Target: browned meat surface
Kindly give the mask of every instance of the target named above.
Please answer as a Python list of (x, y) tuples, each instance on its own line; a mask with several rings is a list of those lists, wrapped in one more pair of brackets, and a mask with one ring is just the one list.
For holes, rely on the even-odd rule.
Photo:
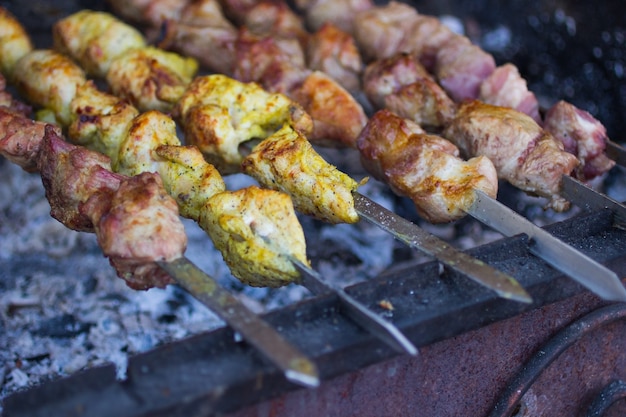
[(467, 99), (478, 99), (481, 84), (488, 76), (492, 74), (496, 67), (494, 58), (463, 36), (456, 35), (447, 41), (437, 52), (434, 73), (440, 84), (455, 102), (460, 102)]
[(512, 64), (508, 63), (496, 68), (491, 75), (482, 82), (480, 89), (479, 99), (489, 104), (512, 108), (528, 115), (541, 125), (541, 117), (539, 113), (539, 104), (535, 94), (528, 90), (527, 82), (521, 76), (516, 66)]
[(69, 143), (63, 140), (52, 127), (48, 125), (40, 149), (38, 166), (46, 191), (46, 195), (51, 207), (51, 215), (69, 228), (80, 231), (93, 231), (94, 225), (91, 217), (82, 211), (82, 206), (90, 197), (96, 193), (116, 190), (124, 176), (111, 172), (110, 159), (103, 155)]
[(589, 113), (580, 109), (571, 104), (564, 101), (558, 101), (545, 115), (544, 128), (564, 144), (565, 150), (576, 156), (580, 163), (576, 170), (576, 175), (580, 180), (587, 181), (603, 174), (608, 171), (615, 165), (615, 161), (610, 160), (604, 153), (606, 147), (607, 135), (605, 127)]
[(385, 108), (402, 117), (410, 119), (422, 126), (429, 127), (442, 127), (452, 119), (456, 110), (456, 106), (443, 90), (421, 65), (415, 56), (407, 54), (398, 54), (389, 58), (374, 61), (367, 66), (363, 76), (364, 91), (367, 97), (375, 107), (380, 109)]
[(359, 217), (354, 207), (353, 192), (359, 187), (357, 182), (324, 160), (316, 151), (304, 135), (286, 123), (281, 129), (258, 144), (242, 162), (243, 171), (253, 177), (265, 187), (282, 191), (291, 195), (295, 209), (300, 212), (330, 223), (357, 223)]
[(356, 14), (374, 7), (374, 2), (371, 0), (295, 0), (296, 8), (304, 13), (307, 26), (310, 30), (315, 31), (322, 27), (325, 23), (330, 23), (351, 34), (353, 33), (354, 19)]
[(542, 128), (530, 117), (525, 114), (509, 108), (490, 105), (477, 101), (469, 101), (462, 104), (454, 120), (444, 131), (444, 136), (456, 144), (466, 156), (487, 156), (495, 164), (499, 177), (508, 181), (515, 186), (531, 194), (549, 198), (548, 206), (558, 211), (563, 211), (569, 208), (569, 202), (558, 196), (562, 175), (568, 175), (579, 165), (576, 157), (564, 150), (563, 144)]
[(26, 31), (13, 15), (9, 11), (0, 6), (0, 74), (12, 78), (15, 65), (19, 59), (33, 50), (33, 45)]
[(357, 144), (364, 166), (378, 179), (388, 184), (395, 193), (411, 198), (420, 216), (434, 223), (449, 222), (467, 215), (465, 211), (475, 199), (475, 190), (481, 190), (492, 197), (496, 197), (498, 182), (496, 170), (488, 158), (481, 156), (465, 161), (458, 157), (458, 149), (451, 143), (441, 137), (427, 134), (417, 125), (409, 120), (401, 118), (386, 110), (381, 110), (372, 117), (360, 135)]
[(358, 135), (367, 122), (367, 117), (362, 107), (351, 94), (327, 75), (319, 71), (315, 71), (304, 80), (303, 84), (290, 92), (289, 96), (302, 106), (313, 119), (313, 133), (307, 138), (314, 143), (328, 146), (343, 147), (354, 147)]
[(305, 53), (299, 42), (293, 39), (281, 39), (269, 36), (258, 36), (245, 29), (241, 29), (235, 48), (236, 52), (233, 71), (233, 78), (243, 82), (255, 82), (259, 84), (265, 89), (272, 92), (286, 94), (304, 81), (311, 72), (305, 65)]
[(412, 26), (419, 18), (416, 9), (404, 3), (392, 1), (386, 5), (373, 7), (359, 13), (354, 17), (354, 37), (366, 63), (377, 59), (387, 58), (400, 52), (411, 53), (409, 47), (406, 43), (408, 34)]
[(37, 163), (40, 148), (47, 124), (42, 122), (38, 122), (24, 116), (22, 113), (16, 112), (6, 107), (0, 106), (0, 155), (23, 168), (26, 172), (33, 172), (37, 171)]
[(308, 38), (308, 33), (304, 27), (302, 19), (283, 1), (260, 1), (255, 5), (245, 14), (242, 25), (255, 34), (262, 36), (272, 36), (282, 38), (290, 38), (297, 39), (304, 47)]
[(404, 48), (408, 52), (417, 57), (422, 64), (429, 72), (434, 72), (436, 61), (438, 51), (451, 39), (457, 36), (453, 31), (446, 26), (436, 17), (424, 15), (418, 15), (406, 35)]
[(311, 35), (308, 43), (306, 52), (308, 68), (324, 72), (333, 78), (346, 89), (351, 92), (356, 92), (360, 90), (360, 79), (363, 68), (363, 63), (359, 52), (353, 37), (348, 33), (340, 29), (331, 23), (323, 24), (315, 33)]
[(93, 220), (99, 245), (111, 264), (132, 289), (143, 290), (155, 287), (162, 288), (174, 281), (156, 262), (163, 261), (168, 262), (183, 256), (187, 243), (184, 227), (179, 218), (177, 204), (165, 191), (159, 175), (145, 172), (133, 177), (123, 177), (117, 189), (106, 192), (95, 192), (80, 209)]

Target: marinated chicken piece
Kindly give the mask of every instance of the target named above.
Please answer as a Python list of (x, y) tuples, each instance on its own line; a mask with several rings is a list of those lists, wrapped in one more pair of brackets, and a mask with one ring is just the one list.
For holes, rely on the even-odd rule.
[(41, 144), (45, 132), (46, 126), (53, 126), (42, 122), (35, 121), (27, 117), (22, 113), (16, 111), (8, 107), (0, 106), (0, 155), (6, 158), (13, 163), (18, 165), (27, 172), (34, 172), (38, 170), (37, 166)]
[(118, 275), (123, 278), (128, 286), (137, 290), (145, 290), (153, 287), (162, 288), (175, 281), (156, 263), (172, 261), (183, 256), (187, 244), (187, 240), (184, 227), (178, 215), (178, 205), (166, 192), (159, 176), (151, 173), (143, 173), (137, 176), (123, 178), (118, 188), (106, 193), (95, 192), (81, 208), (93, 221), (99, 245), (112, 266), (116, 269)]
[(50, 50), (34, 50), (18, 61), (15, 66), (13, 80), (17, 89), (25, 98), (43, 109), (37, 116), (64, 126), (69, 125), (73, 118), (71, 107), (71, 103), (76, 94), (78, 87), (86, 82), (85, 73), (71, 59), (57, 52)]
[(330, 223), (355, 223), (360, 219), (354, 207), (353, 192), (358, 188), (358, 183), (322, 158), (303, 135), (286, 124), (280, 130), (257, 145), (242, 163), (243, 171), (253, 177), (265, 187), (281, 191), (291, 196), (294, 205), (297, 211)]
[(198, 68), (197, 62), (192, 58), (185, 58), (175, 53), (152, 47), (130, 50), (118, 57), (112, 62), (105, 78), (111, 87), (114, 94), (126, 98), (142, 111), (157, 110), (166, 112), (171, 110), (174, 105), (180, 98), (196, 73)]
[(354, 17), (354, 36), (365, 62), (386, 58), (401, 52), (410, 53), (405, 44), (407, 35), (411, 29), (412, 25), (420, 18), (416, 9), (406, 4), (394, 1), (390, 1), (387, 5), (373, 7), (359, 13)]
[(209, 198), (225, 189), (225, 185), (220, 174), (213, 166), (206, 162), (198, 149), (194, 147), (185, 147), (181, 145), (176, 133), (176, 126), (174, 121), (168, 116), (157, 111), (149, 111), (138, 116), (133, 120), (127, 134), (122, 138), (117, 164), (113, 165), (115, 171), (131, 176), (144, 172), (154, 172), (159, 173), (164, 183), (165, 188), (176, 200), (179, 205), (181, 215), (195, 220), (199, 218), (199, 213)]
[(294, 282), (300, 276), (289, 258), (293, 257), (309, 265), (306, 255), (306, 245), (303, 231), (294, 211), (292, 202), (289, 196), (280, 192), (253, 186), (232, 192), (227, 191), (216, 195), (210, 199), (200, 217), (199, 224), (211, 237), (215, 245), (221, 252), (232, 273), (244, 283), (253, 286), (279, 287)]
[(33, 45), (27, 33), (23, 27), (9, 11), (0, 6), (0, 73), (12, 80), (14, 68), (18, 60), (33, 50)]
[(430, 222), (439, 223), (454, 221), (465, 216), (466, 211), (475, 199), (475, 191), (480, 190), (495, 198), (497, 194), (498, 182), (497, 174), (494, 166), (488, 158), (481, 156), (465, 161), (458, 157), (459, 151), (452, 143), (438, 136), (426, 134), (419, 126), (408, 119), (403, 119), (385, 109), (374, 114), (359, 137), (357, 144), (364, 166), (378, 179), (388, 184), (395, 193), (411, 198), (419, 215)]
[(380, 109), (387, 109), (401, 117), (410, 119), (422, 126), (439, 128), (447, 124), (453, 118), (456, 111), (456, 106), (443, 90), (421, 65), (415, 56), (407, 54), (398, 54), (389, 58), (375, 61), (371, 63), (366, 67), (363, 77), (364, 90), (367, 97), (374, 106)]
[(108, 13), (88, 10), (82, 10), (58, 21), (53, 27), (53, 36), (55, 49), (75, 59), (88, 75), (95, 77), (105, 77), (112, 63), (120, 56), (133, 49), (140, 49), (146, 47), (146, 42), (142, 34), (136, 29)]
[(217, 167), (220, 172), (225, 173), (240, 172), (243, 156), (240, 150), (240, 145), (253, 140), (263, 140), (288, 123), (305, 135), (311, 133), (312, 121), (299, 105), (281, 94), (270, 94), (255, 83), (243, 83), (223, 75), (211, 75), (196, 78), (191, 84), (177, 105), (175, 114), (181, 121), (187, 142), (198, 147), (208, 161)]
[(242, 29), (235, 45), (236, 53), (233, 70), (233, 78), (243, 82), (253, 82), (257, 83), (267, 90), (274, 93), (288, 94), (292, 90), (302, 83), (311, 72), (306, 66), (305, 59), (305, 53), (301, 45), (297, 40), (255, 35), (246, 29)]
[(493, 73), (482, 82), (478, 99), (486, 103), (498, 106), (509, 107), (526, 114), (533, 118), (537, 123), (541, 124), (541, 117), (539, 113), (539, 104), (535, 94), (529, 91), (526, 80), (522, 78), (516, 66), (512, 64), (508, 63), (496, 68)]
[(444, 132), (444, 136), (456, 144), (466, 156), (487, 156), (496, 167), (499, 177), (506, 180), (515, 186), (531, 194), (549, 198), (548, 206), (557, 211), (566, 211), (569, 207), (569, 203), (559, 195), (562, 175), (568, 175), (579, 165), (576, 157), (564, 150), (563, 144), (542, 128), (530, 117), (513, 109), (486, 104), (478, 101), (468, 101), (461, 105), (456, 117)]
[(356, 92), (360, 90), (360, 79), (363, 68), (363, 63), (354, 39), (349, 33), (343, 31), (333, 24), (328, 23), (321, 26), (310, 38), (306, 48), (307, 64), (308, 68), (324, 72), (334, 79), (347, 90), (351, 92)]
[(122, 175), (111, 172), (110, 159), (106, 156), (66, 142), (60, 137), (54, 127), (48, 125), (45, 129), (45, 133), (40, 148), (40, 153), (38, 159), (38, 166), (46, 191), (46, 195), (51, 207), (51, 215), (67, 227), (74, 230), (92, 232), (95, 228), (90, 216), (82, 211), (82, 207), (93, 194), (117, 190), (123, 177)]
[(312, 31), (318, 31), (325, 23), (331, 23), (347, 33), (352, 34), (354, 29), (354, 19), (356, 14), (374, 7), (374, 2), (371, 0), (295, 0), (296, 8), (304, 13), (307, 26)]
[(479, 97), (481, 83), (494, 72), (496, 66), (494, 58), (474, 44), (467, 38), (460, 35), (455, 35), (438, 50), (434, 72), (440, 84), (455, 102), (460, 102), (467, 99), (475, 99)]
[(320, 145), (338, 147), (354, 147), (358, 135), (367, 122), (367, 117), (363, 108), (351, 94), (326, 74), (319, 71), (314, 71), (304, 80), (303, 84), (290, 92), (289, 96), (296, 102), (300, 104), (313, 120), (313, 133), (307, 136), (311, 142)]
[(580, 163), (576, 169), (575, 176), (582, 181), (588, 181), (607, 172), (615, 165), (615, 161), (608, 158), (604, 153), (606, 146), (607, 136), (606, 129), (600, 122), (587, 112), (578, 108), (571, 104), (564, 101), (559, 101), (545, 113), (544, 129), (549, 132), (564, 145), (566, 151), (571, 153), (577, 157)]
[(75, 143), (104, 154), (110, 157), (114, 167), (118, 164), (121, 142), (126, 136), (131, 123), (139, 113), (137, 109), (125, 100), (99, 90), (91, 80), (78, 87), (75, 98), (71, 101), (70, 108), (73, 120), (68, 129), (68, 137)]

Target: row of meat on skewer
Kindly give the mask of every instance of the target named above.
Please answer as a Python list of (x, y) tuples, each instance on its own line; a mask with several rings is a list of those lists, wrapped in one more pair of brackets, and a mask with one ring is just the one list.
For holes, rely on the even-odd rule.
[[(560, 177), (574, 173), (586, 179), (604, 172), (614, 164), (603, 153), (606, 134), (602, 125), (588, 114), (562, 101), (549, 111), (542, 128), (535, 98), (511, 64), (492, 69), (471, 92), (462, 92), (441, 75), (459, 72), (456, 61), (446, 64), (446, 48), (465, 48), (461, 55), (472, 63), (494, 61), (486, 53), (430, 16), (422, 16), (407, 5), (393, 2), (386, 6), (363, 6), (351, 22), (332, 27), (350, 37), (369, 63), (361, 72), (364, 93), (378, 111), (369, 119), (353, 96), (333, 79), (283, 55), (270, 55), (266, 47), (289, 39), (281, 27), (298, 27), (298, 36), (289, 38), (301, 48), (316, 43), (304, 28), (306, 24), (281, 2), (256, 2), (245, 7), (223, 4), (233, 21), (245, 26), (238, 28), (227, 20), (218, 2), (179, 2), (171, 11), (159, 9), (160, 2), (150, 2), (121, 13), (154, 26), (165, 25), (179, 37), (192, 35), (178, 24), (189, 24), (194, 30), (212, 25), (231, 27), (237, 35), (227, 49), (232, 52), (230, 73), (236, 78), (256, 83), (246, 84), (224, 75), (194, 77), (198, 67), (196, 60), (151, 46), (137, 30), (106, 13), (83, 11), (59, 21), (53, 29), (55, 50), (33, 50), (27, 35), (6, 11), (3, 16), (8, 21), (2, 55), (3, 71), (23, 95), (40, 108), (39, 118), (60, 124), (74, 143), (85, 145), (110, 157), (113, 170), (132, 176), (145, 171), (160, 173), (170, 194), (177, 198), (182, 215), (198, 220), (205, 230), (221, 230), (210, 225), (210, 216), (201, 213), (209, 198), (226, 190), (219, 175), (242, 171), (252, 175), (264, 186), (288, 192), (299, 211), (332, 223), (353, 223), (360, 219), (352, 207), (351, 195), (358, 187), (358, 183), (321, 159), (310, 143), (357, 147), (365, 167), (376, 178), (388, 183), (396, 193), (412, 198), (420, 215), (432, 222), (450, 222), (463, 216), (477, 189), (495, 198), (500, 177), (526, 191), (549, 199), (551, 208), (566, 210), (569, 204), (559, 195)], [(279, 285), (290, 278), (253, 277), (255, 268), (234, 274), (252, 285)], [(254, 25), (270, 11), (289, 25)], [(301, 239), (280, 249), (298, 248), (297, 257), (306, 260), (302, 234), (285, 233)], [(114, 95), (100, 90), (86, 76), (105, 77)], [(309, 81), (316, 80), (312, 97), (294, 91)], [(357, 133), (332, 135), (326, 127), (342, 125)], [(348, 117), (342, 110), (342, 103), (350, 103), (362, 117)], [(182, 125), (187, 147), (176, 137), (176, 127), (169, 114)], [(282, 271), (293, 271), (286, 262), (284, 267), (267, 269), (279, 277)], [(228, 264), (237, 270), (249, 262), (232, 261)], [(430, 36), (416, 36), (430, 26)], [(81, 63), (81, 69), (61, 52)], [(272, 238), (272, 245), (289, 238)], [(243, 76), (246, 68), (257, 75)], [(308, 24), (321, 29), (330, 25)]]
[[(500, 178), (529, 193), (547, 198), (549, 207), (562, 212), (570, 205), (560, 194), (561, 177), (573, 174), (584, 181), (607, 172), (615, 163), (604, 155), (606, 133), (599, 121), (568, 103), (559, 102), (542, 117), (536, 100), (512, 64), (496, 67), (492, 57), (430, 16), (419, 15), (413, 8), (397, 2), (381, 7), (362, 1), (340, 1), (342, 11), (334, 19), (325, 19), (328, 2), (297, 2), (307, 20), (303, 21), (284, 2), (252, 2), (217, 1), (110, 3), (120, 14), (166, 33), (160, 44), (188, 56), (152, 46), (140, 32), (111, 15), (86, 10), (64, 18), (54, 26), (54, 50), (35, 50), (24, 30), (8, 11), (0, 11), (0, 68), (10, 83), (38, 109), (36, 122), (28, 117), (29, 108), (3, 92), (0, 110), (0, 154), (29, 171), (40, 171), (54, 217), (73, 230), (96, 232), (101, 246), (120, 276), (133, 288), (163, 287), (173, 281), (157, 264), (182, 258), (187, 243), (178, 215), (193, 219), (206, 231), (237, 279), (254, 286), (280, 286), (299, 279), (294, 259), (308, 267), (305, 238), (294, 210), (329, 223), (355, 223), (361, 219), (352, 199), (360, 183), (323, 160), (313, 145), (357, 148), (366, 171), (415, 203), (418, 213), (430, 222), (450, 222), (467, 215), (479, 191), (495, 199)], [(260, 186), (227, 191), (222, 176), (243, 171), (256, 179)], [(355, 96), (362, 93), (373, 110), (370, 118)], [(110, 92), (100, 89), (90, 77), (106, 79)], [(216, 74), (195, 76), (200, 64)], [(184, 133), (184, 143), (177, 136), (177, 122)]]

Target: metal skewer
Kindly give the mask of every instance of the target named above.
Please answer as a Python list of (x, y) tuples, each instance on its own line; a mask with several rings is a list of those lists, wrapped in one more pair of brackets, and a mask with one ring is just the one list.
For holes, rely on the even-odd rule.
[(604, 299), (615, 301), (626, 301), (626, 289), (614, 272), (552, 235), (501, 203), (480, 191), (476, 191), (476, 197), (472, 205), (467, 211), (471, 216), (506, 236), (511, 236), (519, 234), (526, 234), (530, 239), (529, 251), (540, 258), (556, 269), (564, 273)]
[(162, 262), (158, 264), (165, 270), (183, 287), (192, 295), (220, 317), (249, 343), (256, 348), (281, 370), (287, 379), (293, 382), (306, 387), (317, 387), (320, 383), (316, 365), (292, 345), (263, 320), (247, 308), (236, 298), (217, 284), (215, 280), (201, 270), (188, 259), (183, 257), (170, 262)]
[(294, 257), (289, 258), (301, 275), (300, 284), (304, 286), (314, 294), (319, 295), (328, 293), (332, 293), (338, 296), (342, 306), (349, 317), (362, 327), (399, 352), (414, 355), (418, 355), (418, 350), (395, 325), (383, 319), (349, 295), (344, 290), (329, 283), (322, 278), (317, 271), (312, 269)]
[(482, 285), (493, 290), (501, 297), (527, 303), (532, 302), (532, 298), (520, 284), (515, 279), (504, 273), (475, 258), (460, 251), (411, 222), (398, 215), (359, 193), (354, 193), (355, 208), (362, 218), (392, 234), (395, 238), (411, 247), (419, 250), (426, 254), (434, 257), (447, 266), (467, 276)]
[(570, 176), (564, 176), (561, 185), (561, 195), (576, 205), (587, 210), (594, 210), (609, 209), (614, 215), (614, 226), (624, 229), (626, 229), (626, 206), (620, 203), (604, 194), (597, 192), (583, 183)]

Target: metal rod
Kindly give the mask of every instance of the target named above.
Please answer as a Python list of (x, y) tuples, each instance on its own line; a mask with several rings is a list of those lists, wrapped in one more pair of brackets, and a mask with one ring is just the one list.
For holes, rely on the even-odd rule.
[(355, 207), (360, 216), (364, 219), (390, 233), (397, 239), (409, 246), (435, 258), (443, 264), (494, 291), (501, 297), (526, 303), (532, 302), (532, 298), (520, 284), (512, 277), (490, 266), (484, 262), (456, 249), (444, 241), (425, 231), (415, 224), (387, 209), (363, 195), (358, 193), (354, 193)]
[(393, 324), (383, 319), (379, 316), (349, 295), (342, 289), (330, 284), (321, 277), (318, 272), (312, 269), (297, 259), (291, 257), (291, 260), (296, 268), (301, 274), (301, 284), (313, 293), (317, 295), (328, 293), (333, 293), (338, 297), (347, 315), (363, 328), (380, 339), (399, 352), (414, 355), (418, 355), (418, 350), (408, 338)]
[(476, 191), (476, 197), (472, 205), (467, 211), (471, 216), (506, 236), (513, 236), (519, 234), (526, 234), (530, 238), (529, 251), (550, 265), (578, 282), (605, 300), (620, 301), (626, 301), (626, 289), (614, 272), (552, 235), (501, 203), (480, 191)]
[(614, 226), (618, 227), (622, 229), (626, 229), (626, 206), (620, 203), (604, 194), (597, 192), (583, 183), (569, 176), (564, 176), (561, 185), (561, 195), (576, 205), (586, 210), (596, 210), (609, 209), (614, 215)]
[(227, 323), (232, 328), (280, 369), (288, 380), (306, 387), (317, 387), (319, 383), (318, 371), (316, 365), (291, 344), (272, 327), (242, 304), (239, 300), (223, 288), (212, 278), (186, 258), (183, 257), (170, 262), (162, 262), (158, 264), (165, 270), (184, 288)]

